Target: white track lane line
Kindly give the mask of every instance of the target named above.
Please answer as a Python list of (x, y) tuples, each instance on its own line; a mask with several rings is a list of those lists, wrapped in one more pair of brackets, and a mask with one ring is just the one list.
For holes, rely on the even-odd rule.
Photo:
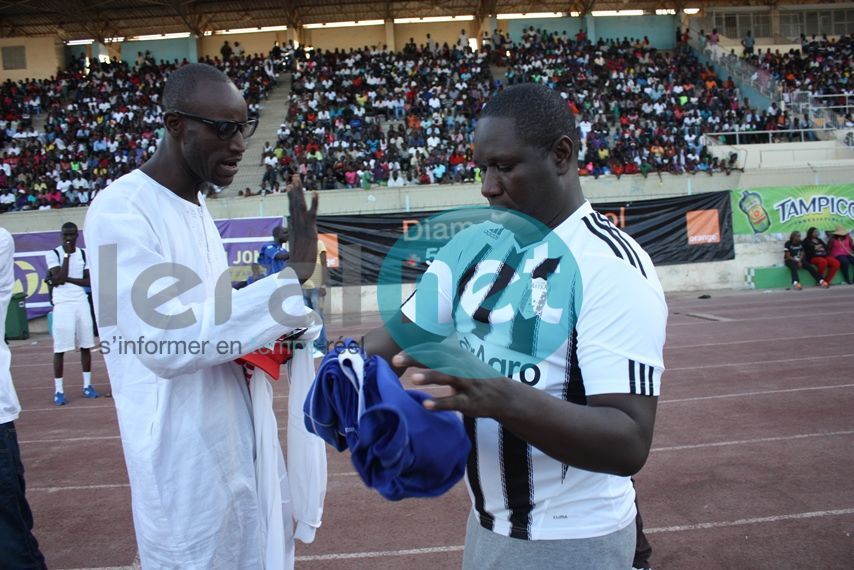
[[(103, 484), (76, 486), (54, 486), (48, 487), (32, 486), (28, 486), (26, 490), (28, 493), (33, 492), (40, 492), (51, 493), (71, 491), (84, 491), (103, 490), (129, 488), (129, 483), (121, 484)], [(339, 473), (329, 473), (328, 478), (349, 478), (359, 476), (354, 472), (341, 472)]]
[[(644, 531), (649, 534), (658, 534), (672, 532), (680, 532), (771, 523), (784, 521), (834, 517), (854, 514), (854, 508), (839, 509), (807, 512), (732, 520), (663, 527), (645, 528)], [(424, 555), (463, 551), (463, 545), (453, 545), (400, 550), (358, 552), (297, 556), (295, 560), (299, 562), (328, 561)], [(132, 566), (89, 568), (78, 570), (136, 570), (140, 568), (139, 564), (136, 560)]]
[[(667, 324), (668, 328), (673, 327), (695, 326), (699, 324), (709, 325), (712, 324), (725, 324), (731, 326), (737, 324), (753, 323), (763, 321), (786, 319), (792, 319), (794, 315), (780, 315), (773, 316), (739, 319), (732, 319), (725, 321), (713, 321), (697, 318), (693, 319), (697, 322), (686, 322)], [(838, 318), (847, 313), (833, 312), (823, 312), (819, 313), (806, 313), (802, 315), (796, 315), (796, 317), (802, 319), (814, 317), (826, 317), (830, 316)], [(687, 314), (683, 314), (679, 316), (687, 316)]]
[(452, 546), (430, 547), (404, 550), (382, 551), (359, 552), (319, 555), (299, 556), (295, 557), (297, 562), (317, 561), (343, 560), (366, 558), (374, 558), (406, 556), (452, 552), (458, 552), (464, 550), (462, 545)]
[[(854, 430), (842, 431), (818, 433), (801, 434), (786, 436), (715, 442), (700, 444), (661, 447), (651, 449), (651, 453), (688, 450), (704, 448), (779, 442), (812, 438), (854, 435)], [(128, 483), (78, 486), (27, 487), (29, 492), (46, 492), (51, 493), (63, 491), (86, 490), (99, 490), (130, 487)], [(338, 472), (329, 474), (329, 478), (349, 478), (358, 476), (356, 472)]]
[(789, 389), (756, 391), (716, 395), (664, 400), (659, 400), (658, 405), (668, 404), (690, 402), (719, 399), (748, 397), (754, 396), (779, 394), (806, 391), (816, 391), (845, 388), (853, 388), (854, 384), (844, 384), (840, 385), (835, 385), (795, 388)]
[(644, 532), (650, 534), (672, 532), (681, 532), (685, 531), (748, 525), (791, 520), (798, 520), (814, 518), (821, 518), (854, 514), (854, 508), (840, 509), (799, 513), (742, 519), (731, 521), (712, 522), (673, 526), (669, 527), (644, 528)]
[(840, 332), (840, 333), (794, 337), (751, 339), (747, 340), (729, 341), (687, 345), (665, 345), (665, 350), (676, 350), (709, 347), (768, 342), (778, 343), (783, 342), (814, 339), (821, 338), (826, 338), (844, 336), (853, 336), (854, 332)]
[(665, 370), (671, 372), (676, 371), (686, 371), (739, 366), (761, 365), (807, 361), (825, 359), (850, 358), (854, 358), (854, 353), (850, 354), (829, 355), (810, 357), (806, 357), (761, 361), (756, 361), (740, 362), (717, 364), (672, 368)]
[(18, 445), (29, 444), (59, 443), (80, 442), (103, 440), (116, 440), (120, 439), (120, 436), (85, 436), (87, 437), (65, 438), (46, 439), (36, 440), (20, 440)]
[(823, 432), (804, 434), (799, 434), (788, 436), (784, 436), (725, 441), (721, 442), (713, 442), (698, 444), (689, 444), (683, 445), (652, 448), (649, 452), (663, 452), (726, 446), (743, 445), (784, 441), (790, 441), (810, 438), (854, 435), (854, 430), (845, 431)]
[[(723, 521), (644, 529), (644, 532), (651, 534), (720, 528), (778, 522), (782, 521), (821, 518), (854, 514), (854, 508), (839, 509), (798, 513)], [(296, 557), (296, 562), (345, 560), (419, 555), (463, 551), (463, 545), (456, 545), (452, 546), (434, 547), (402, 550), (342, 553), (332, 554), (301, 556)]]

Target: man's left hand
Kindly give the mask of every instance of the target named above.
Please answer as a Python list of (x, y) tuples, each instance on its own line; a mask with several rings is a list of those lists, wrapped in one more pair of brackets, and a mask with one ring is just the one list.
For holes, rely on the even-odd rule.
[(288, 187), (289, 217), (288, 228), (290, 239), (290, 255), (289, 266), (293, 268), (301, 283), (310, 278), (315, 268), (317, 256), (317, 236), (316, 221), (318, 206), (318, 195), (314, 193), (312, 199), (311, 208), (307, 207), (301, 180), (298, 174), (294, 174)]
[[(468, 416), (477, 417), (498, 417), (516, 388), (517, 383), (508, 378), (498, 375), (495, 370), (467, 351), (447, 346), (443, 344), (431, 343), (431, 345), (420, 345), (399, 353), (393, 358), (392, 363), (395, 367), (413, 369), (412, 380), (418, 386), (434, 385), (447, 386), (451, 391), (450, 395), (428, 399), (424, 403), (425, 408), (438, 411), (445, 410), (458, 411)], [(424, 367), (423, 361), (432, 362), (441, 357), (444, 371)]]

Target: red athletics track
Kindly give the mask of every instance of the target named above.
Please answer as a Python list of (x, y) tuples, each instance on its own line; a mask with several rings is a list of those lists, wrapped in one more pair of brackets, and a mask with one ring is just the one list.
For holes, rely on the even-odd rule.
[[(671, 294), (665, 376), (652, 455), (638, 478), (639, 500), (654, 550), (653, 567), (663, 569), (851, 568), (854, 558), (854, 288), (839, 285), (829, 290), (712, 293), (712, 299), (698, 299), (699, 293)], [(65, 385), (70, 404), (59, 409), (52, 405), (51, 340), (40, 336), (12, 344), (12, 372), (24, 410), (17, 424), (37, 534), (52, 569), (132, 567), (137, 560), (129, 504), (130, 499), (112, 399), (85, 400), (79, 395), (80, 369), (76, 354), (66, 358)], [(346, 454), (330, 453), (325, 521), (313, 545), (297, 544), (299, 569), (428, 569), (460, 567), (468, 500), (462, 483), (442, 498), (391, 503), (365, 487), (355, 475)], [(330, 338), (345, 333), (357, 337), (377, 323), (375, 316), (358, 325), (331, 322)], [(101, 393), (109, 391), (102, 357), (94, 356), (94, 383)], [(276, 407), (285, 426), (286, 383), (278, 383)]]

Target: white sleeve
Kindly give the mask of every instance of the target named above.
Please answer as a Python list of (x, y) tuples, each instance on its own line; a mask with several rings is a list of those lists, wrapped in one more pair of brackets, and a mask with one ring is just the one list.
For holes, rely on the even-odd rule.
[(62, 257), (57, 251), (58, 247), (45, 254), (46, 265), (49, 270), (55, 267), (61, 267), (62, 263)]
[(458, 234), (450, 241), (440, 248), (426, 272), (419, 279), (416, 290), (403, 304), (401, 308), (403, 314), (410, 320), (429, 333), (443, 337), (446, 337), (454, 333), (453, 311), (456, 283), (460, 276), (461, 257), (471, 243), (470, 238), (474, 231), (470, 228)]
[(415, 292), (406, 300), (401, 308), (404, 315), (419, 327), (429, 333), (445, 337), (455, 332), (452, 319), (453, 297), (453, 270), (444, 260), (437, 257), (426, 272), (420, 278)]
[[(307, 324), (306, 312), (298, 280), (270, 276), (239, 290), (233, 290), (228, 283), (231, 309), (226, 319), (222, 314), (223, 299), (218, 301), (213, 292), (201, 302), (185, 303), (175, 296), (157, 307), (156, 312), (165, 316), (149, 315), (148, 322), (139, 317), (133, 307), (132, 292), (137, 279), (155, 266), (169, 263), (169, 259), (159, 250), (159, 240), (145, 216), (135, 210), (92, 214), (91, 209), (86, 222), (91, 281), (96, 308), (102, 329), (111, 325), (101, 317), (102, 306), (107, 305), (106, 316), (113, 310), (118, 317), (116, 327), (123, 339), (134, 341), (140, 339), (166, 347), (170, 342), (185, 343), (206, 341), (211, 349), (195, 354), (191, 351), (143, 350), (138, 355), (140, 362), (158, 376), (168, 378), (191, 373), (228, 362), (269, 344), (284, 334)], [(189, 324), (174, 329), (176, 317), (189, 312), (192, 318)], [(101, 259), (102, 249), (106, 252), (113, 250), (112, 258)], [(115, 277), (115, 286), (107, 285), (111, 272)], [(271, 309), (277, 309), (280, 319), (276, 319)]]
[(664, 370), (663, 349), (666, 334), (667, 306), (657, 277), (652, 270), (646, 278), (634, 268), (616, 258), (598, 261), (584, 275), (582, 306), (577, 324), (579, 365), (587, 395), (618, 393), (659, 396), (661, 376)]
[(312, 543), (317, 529), (321, 524), (327, 484), (327, 461), (325, 443), (321, 438), (308, 432), (305, 426), (303, 407), (306, 398), (315, 378), (315, 369), (312, 354), (313, 347), (310, 337), (315, 335), (305, 334), (303, 347), (295, 350), (294, 354), (287, 367), (290, 386), (288, 405), (287, 448), (287, 467), (294, 518), (296, 523), (294, 537), (304, 543)]
[(14, 281), (14, 240), (10, 233), (4, 228), (0, 228), (0, 314), (3, 318), (0, 322), (5, 323), (5, 317), (7, 308), (11, 298)]

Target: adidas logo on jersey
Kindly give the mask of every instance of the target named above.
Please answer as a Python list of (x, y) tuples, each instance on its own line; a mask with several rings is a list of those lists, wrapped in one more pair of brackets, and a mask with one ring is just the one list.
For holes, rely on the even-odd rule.
[(484, 233), (488, 236), (493, 239), (498, 239), (500, 236), (502, 232), (502, 228), (497, 228), (491, 227), (484, 230)]

